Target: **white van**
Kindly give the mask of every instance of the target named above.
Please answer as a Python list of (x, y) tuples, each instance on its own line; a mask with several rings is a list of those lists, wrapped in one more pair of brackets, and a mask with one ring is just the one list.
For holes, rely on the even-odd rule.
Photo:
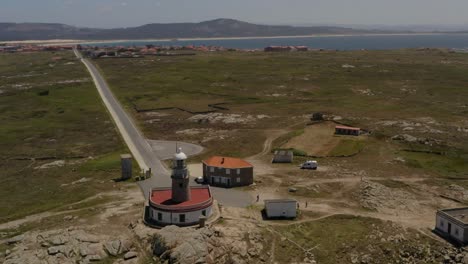
[(305, 162), (301, 165), (301, 169), (307, 169), (316, 170), (318, 168), (318, 164), (317, 161), (307, 161)]

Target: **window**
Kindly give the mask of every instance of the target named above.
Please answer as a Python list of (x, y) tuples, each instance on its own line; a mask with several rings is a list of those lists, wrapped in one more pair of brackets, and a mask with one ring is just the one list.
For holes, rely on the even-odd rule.
[(214, 167), (210, 167), (210, 172), (214, 172)]
[(238, 177), (236, 179), (237, 183), (240, 183), (241, 179), (242, 178)]
[(240, 169), (237, 169), (237, 175), (241, 174), (240, 173)]
[(206, 210), (203, 210), (202, 213), (203, 216), (206, 216)]
[(157, 220), (160, 221), (162, 221), (162, 213), (158, 212), (157, 216)]
[(180, 214), (179, 217), (179, 222), (181, 223), (185, 223), (186, 220), (185, 215), (186, 214)]
[(458, 235), (459, 233), (458, 228), (456, 228), (455, 231), (455, 235)]
[(183, 188), (183, 183), (179, 183), (179, 187), (182, 188)]
[(178, 168), (184, 167), (184, 161), (182, 160), (177, 160), (177, 164), (176, 164)]
[(226, 174), (229, 175), (230, 173), (230, 169), (226, 169)]
[(443, 227), (444, 226), (444, 222), (442, 221), (440, 221), (440, 227)]

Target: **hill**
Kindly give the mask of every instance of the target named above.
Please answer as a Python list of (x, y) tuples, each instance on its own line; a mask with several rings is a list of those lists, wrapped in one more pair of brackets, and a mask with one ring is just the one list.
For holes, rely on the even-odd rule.
[(265, 36), (294, 36), (318, 34), (347, 34), (370, 33), (386, 33), (383, 31), (359, 30), (343, 27), (315, 26), (309, 27), (266, 25), (259, 25), (231, 19), (218, 19), (197, 23), (149, 24), (137, 27), (108, 29), (86, 28), (75, 27), (63, 24), (35, 23), (0, 23), (0, 41), (25, 40), (73, 39), (94, 40), (129, 39), (172, 38), (194, 38), (201, 37), (205, 38), (218, 37), (242, 37)]

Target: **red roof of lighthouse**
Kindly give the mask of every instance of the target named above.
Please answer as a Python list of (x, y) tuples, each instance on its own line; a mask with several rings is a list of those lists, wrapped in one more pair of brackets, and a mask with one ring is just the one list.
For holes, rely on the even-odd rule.
[(211, 192), (208, 186), (202, 186), (198, 187), (190, 187), (191, 199), (187, 201), (181, 203), (177, 203), (172, 200), (172, 188), (157, 188), (152, 190), (149, 199), (152, 206), (161, 210), (168, 211), (179, 212), (199, 210), (207, 207), (211, 205), (213, 201), (212, 197)]

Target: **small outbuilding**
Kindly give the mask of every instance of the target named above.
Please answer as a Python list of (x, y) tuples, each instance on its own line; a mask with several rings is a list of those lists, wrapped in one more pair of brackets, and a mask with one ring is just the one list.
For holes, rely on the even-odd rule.
[(310, 121), (323, 121), (324, 119), (324, 114), (320, 112), (316, 112), (314, 113), (313, 113), (310, 119), (312, 120)]
[(264, 201), (265, 207), (265, 214), (266, 218), (270, 219), (281, 218), (288, 219), (292, 219), (296, 218), (297, 214), (297, 201), (293, 199), (274, 199), (270, 200), (266, 200)]
[(273, 163), (291, 163), (293, 162), (294, 154), (292, 150), (277, 150), (274, 152), (274, 156), (272, 162)]
[(126, 180), (132, 178), (132, 156), (129, 154), (122, 154), (121, 157), (121, 169), (122, 173), (121, 178), (122, 180)]
[(455, 241), (461, 244), (467, 244), (468, 240), (468, 206), (463, 208), (459, 208), (438, 210), (436, 214), (436, 224), (435, 231), (440, 235), (445, 238), (450, 240)]
[(203, 161), (203, 176), (204, 182), (209, 184), (213, 186), (226, 187), (228, 188), (233, 187), (245, 186), (253, 184), (253, 165), (246, 161), (241, 159), (229, 157), (215, 156)]
[(335, 134), (340, 135), (346, 135), (359, 136), (360, 132), (360, 128), (345, 126), (336, 126), (335, 129)]

